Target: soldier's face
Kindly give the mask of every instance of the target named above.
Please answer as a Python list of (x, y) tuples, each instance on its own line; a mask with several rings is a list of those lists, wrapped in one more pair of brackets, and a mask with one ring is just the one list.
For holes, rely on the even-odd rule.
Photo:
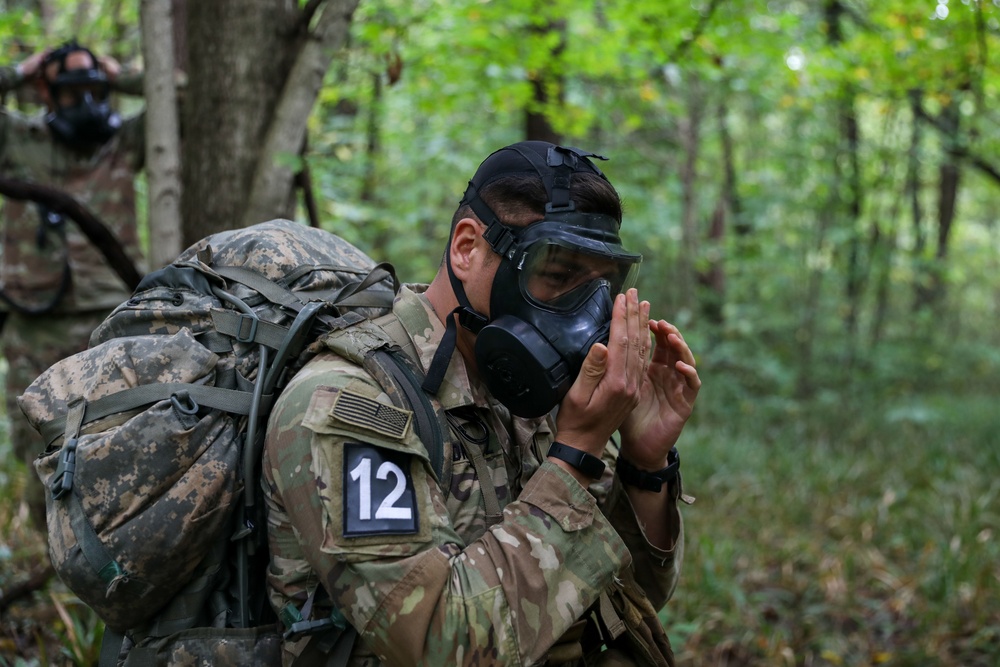
[[(91, 99), (98, 102), (103, 101), (108, 97), (109, 92), (107, 84), (93, 84), (74, 86), (67, 85), (59, 86), (54, 99), (48, 95), (49, 107), (70, 108), (76, 106), (89, 95)], [(77, 51), (67, 55), (65, 61), (65, 71), (94, 69), (96, 65), (86, 51)], [(46, 70), (46, 78), (52, 82), (59, 74), (59, 63), (51, 63)]]

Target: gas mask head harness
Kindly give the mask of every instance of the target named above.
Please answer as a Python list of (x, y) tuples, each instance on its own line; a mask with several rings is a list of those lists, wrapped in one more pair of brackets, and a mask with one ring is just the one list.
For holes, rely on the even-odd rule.
[[(494, 153), (483, 162), (461, 199), (487, 227), (482, 236), (501, 258), (492, 285), (489, 317), (474, 310), (451, 267), (450, 253), (446, 253), (449, 277), (460, 306), (456, 310), (459, 324), (477, 334), (474, 351), (479, 373), (492, 395), (517, 416), (531, 418), (544, 415), (558, 405), (577, 376), (592, 344), (607, 343), (614, 296), (634, 285), (642, 255), (625, 251), (619, 236), (619, 220), (608, 214), (579, 211), (570, 193), (573, 173), (589, 173), (608, 180), (589, 158), (607, 159), (594, 154), (541, 141), (515, 143)], [(500, 177), (536, 173), (544, 185), (547, 197), (542, 219), (522, 227), (505, 224), (480, 196), (480, 190)], [(433, 360), (424, 387), (436, 394), (454, 348), (455, 318), (449, 315), (446, 335)]]
[[(110, 83), (106, 75), (97, 65), (97, 60), (91, 51), (73, 40), (64, 44), (46, 56), (42, 66), (54, 108), (45, 119), (54, 137), (73, 148), (83, 148), (102, 144), (111, 139), (121, 126), (121, 117), (110, 107)], [(80, 52), (88, 54), (91, 66), (83, 68), (67, 69), (67, 59), (71, 54)], [(59, 65), (54, 77), (48, 80), (48, 68), (53, 62)]]

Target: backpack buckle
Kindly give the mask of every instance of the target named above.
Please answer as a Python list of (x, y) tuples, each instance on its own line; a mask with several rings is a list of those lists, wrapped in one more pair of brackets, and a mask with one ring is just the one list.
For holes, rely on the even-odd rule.
[(254, 342), (257, 332), (259, 319), (254, 315), (243, 313), (238, 313), (239, 322), (234, 335), (235, 339), (239, 342), (246, 343), (250, 343)]
[(62, 498), (72, 490), (75, 470), (76, 458), (76, 450), (78, 442), (77, 438), (70, 438), (65, 443), (62, 449), (61, 455), (54, 476), (51, 491), (53, 499), (58, 500)]
[(304, 620), (293, 623), (283, 635), (284, 641), (294, 641), (303, 637), (325, 632), (334, 629), (343, 630), (343, 626), (340, 626), (330, 617), (316, 620)]

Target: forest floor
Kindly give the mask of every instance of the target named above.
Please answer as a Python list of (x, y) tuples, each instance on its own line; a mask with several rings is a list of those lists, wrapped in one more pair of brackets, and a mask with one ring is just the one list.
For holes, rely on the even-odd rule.
[[(686, 544), (681, 582), (662, 615), (680, 667), (918, 665), (953, 667), (996, 667), (1000, 662), (1000, 424), (995, 395), (948, 395), (925, 397), (901, 396), (868, 406), (839, 396), (808, 406), (751, 402), (709, 407), (695, 417), (681, 443), (684, 490), (698, 499), (684, 510)], [(0, 665), (96, 665), (102, 628), (97, 618), (53, 577), (40, 584), (47, 570), (44, 541), (29, 525), (26, 509), (18, 500), (26, 471), (13, 463), (0, 440), (0, 502)]]

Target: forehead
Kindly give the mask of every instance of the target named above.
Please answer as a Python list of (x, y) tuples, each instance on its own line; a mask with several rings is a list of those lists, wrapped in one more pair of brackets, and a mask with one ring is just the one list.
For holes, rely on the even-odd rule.
[[(66, 55), (65, 62), (65, 70), (92, 69), (96, 66), (88, 51), (74, 51)], [(53, 62), (48, 65), (46, 70), (47, 76), (51, 79), (59, 74), (59, 62)]]

